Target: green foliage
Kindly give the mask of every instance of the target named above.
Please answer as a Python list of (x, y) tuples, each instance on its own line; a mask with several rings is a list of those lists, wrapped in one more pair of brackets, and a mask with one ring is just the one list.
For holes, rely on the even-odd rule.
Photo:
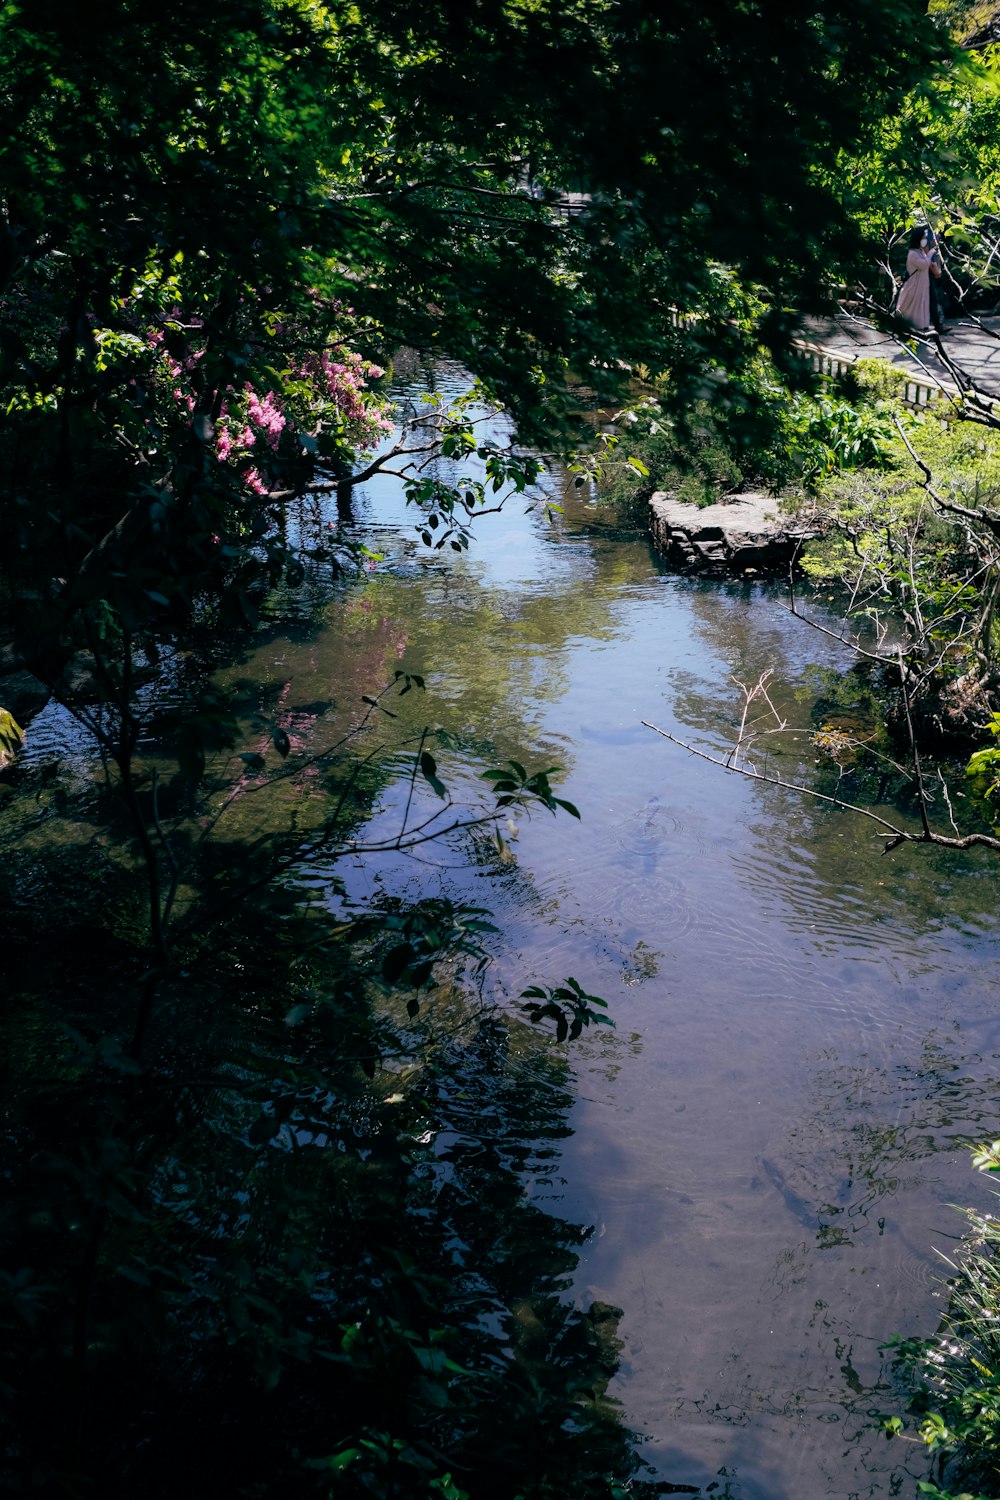
[(23, 731), (8, 710), (0, 708), (0, 769), (15, 757), (23, 740)]
[[(992, 1216), (964, 1209), (967, 1226), (960, 1254), (951, 1267), (949, 1306), (938, 1332), (932, 1339), (895, 1339), (888, 1345), (916, 1387), (910, 1406), (917, 1419), (919, 1437), (939, 1464), (939, 1484), (924, 1481), (918, 1489), (935, 1500), (983, 1500), (996, 1494), (997, 1455), (1000, 1449), (1000, 1223)], [(974, 1149), (972, 1161), (979, 1170), (996, 1172), (1000, 1158), (1000, 1142)], [(945, 1463), (956, 1482), (977, 1492), (945, 1486)], [(900, 1424), (894, 1422), (892, 1436), (900, 1431)]]
[[(418, 529), (425, 546), (441, 551), (447, 543), (453, 551), (467, 550), (471, 539), (470, 521), (501, 508), (512, 495), (527, 492), (545, 467), (536, 455), (519, 453), (496, 442), (477, 440), (473, 423), (483, 419), (482, 409), (473, 417), (469, 409), (482, 394), (475, 389), (445, 410), (440, 402), (432, 402), (437, 420), (435, 426), (442, 458), (458, 461), (474, 458), (483, 466), (484, 480), (460, 473), (446, 481), (438, 476), (424, 476), (419, 470), (403, 479), (407, 504), (417, 506), (423, 514)], [(497, 416), (499, 408), (487, 405), (486, 411)]]
[(529, 1003), (521, 1007), (533, 1025), (545, 1020), (555, 1021), (556, 1041), (575, 1040), (587, 1025), (613, 1025), (609, 1017), (600, 1013), (608, 1004), (602, 998), (586, 993), (575, 979), (569, 978), (565, 985), (554, 988), (532, 986), (521, 992), (521, 998)]
[(640, 493), (664, 488), (680, 499), (700, 505), (716, 503), (723, 495), (757, 487), (772, 491), (793, 487), (812, 493), (821, 481), (835, 474), (889, 466), (894, 447), (893, 410), (884, 403), (849, 399), (822, 389), (812, 394), (790, 387), (774, 365), (757, 358), (738, 373), (719, 380), (712, 400), (699, 400), (682, 419), (670, 414), (659, 399), (647, 398), (616, 415), (616, 432), (601, 435), (601, 449), (593, 473), (606, 497), (621, 504), (641, 478)]
[(492, 783), (498, 809), (516, 807), (528, 810), (535, 801), (554, 813), (560, 807), (579, 820), (580, 813), (572, 803), (554, 796), (548, 778), (558, 771), (559, 767), (552, 767), (529, 775), (520, 763), (512, 760), (503, 768), (492, 769), (482, 773), (482, 777)]
[[(819, 581), (837, 581), (849, 589), (855, 611), (885, 622), (887, 609), (905, 624), (908, 641), (906, 651), (930, 667), (938, 683), (972, 673), (986, 684), (994, 670), (998, 643), (993, 604), (996, 586), (993, 515), (1000, 492), (1000, 442), (994, 432), (932, 415), (898, 414), (885, 468), (831, 476), (819, 486), (817, 516), (827, 527), (825, 538), (806, 547), (802, 562), (807, 575)], [(911, 447), (927, 471), (914, 463)], [(927, 488), (926, 472), (931, 475), (932, 495)]]
[[(855, 360), (851, 367), (849, 380), (866, 401), (873, 402), (901, 401), (908, 378), (906, 370), (883, 359), (862, 357)], [(897, 407), (897, 416), (901, 414)]]
[(845, 150), (841, 164), (844, 198), (869, 246), (869, 264), (859, 270), (858, 280), (878, 306), (890, 309), (898, 278), (904, 273), (908, 231), (916, 224), (931, 224), (943, 245), (945, 275), (940, 287), (957, 308), (990, 306), (996, 299), (998, 283), (993, 251), (1000, 208), (1000, 145), (995, 124), (1000, 68), (992, 6), (933, 1), (927, 13), (956, 46), (952, 67), (922, 79), (893, 112), (887, 113), (862, 157)]
[(889, 467), (894, 431), (890, 412), (879, 406), (859, 405), (821, 392), (817, 397), (794, 396), (789, 407), (785, 437), (796, 474), (809, 489), (814, 489), (818, 482), (833, 475), (862, 470), (877, 470)]
[[(521, 1178), (566, 1129), (561, 1065), (465, 997), (461, 976), (479, 974), (491, 928), (485, 912), (436, 899), (351, 910), (335, 865), (481, 827), (497, 834), (519, 812), (578, 810), (552, 791), (553, 769), (495, 768), (487, 807), (456, 809), (429, 729), (403, 745), (411, 782), (399, 829), (358, 838), (387, 774), (354, 744), (423, 679), (401, 671), (342, 739), (305, 752), (270, 706), (236, 702), (184, 667), (169, 709), (148, 709), (145, 690), (169, 660), (186, 662), (191, 637), (254, 626), (269, 589), (351, 561), (343, 535), (295, 554), (287, 504), (316, 480), (348, 490), (391, 425), (380, 360), (402, 343), (460, 362), (546, 449), (562, 444), (581, 376), (600, 398), (618, 401), (632, 370), (654, 372), (678, 430), (704, 428), (704, 470), (714, 484), (730, 448), (757, 461), (785, 394), (771, 384), (767, 357), (858, 250), (839, 163), (863, 154), (915, 82), (948, 60), (932, 26), (891, 0), (820, 0), (794, 15), (781, 0), (653, 9), (643, 0), (583, 0), (565, 5), (236, 0), (68, 4), (38, 0), (0, 8), (0, 379), (5, 669), (28, 665), (87, 725), (107, 773), (101, 795), (72, 810), (85, 834), (72, 892), (56, 898), (65, 941), (52, 944), (50, 909), (7, 875), (12, 918), (1, 955), (11, 1045), (2, 1164), (13, 1207), (1, 1218), (6, 1442), (0, 1484), (11, 1493), (81, 1495), (116, 1487), (155, 1499), (199, 1486), (207, 1493), (556, 1500), (653, 1493), (604, 1390), (615, 1363), (615, 1309), (573, 1312), (560, 1295), (584, 1233), (546, 1218), (525, 1200)], [(464, 550), (470, 520), (533, 482), (539, 461), (477, 439), (471, 407), (400, 421), (395, 439), (427, 546)], [(523, 996), (528, 1014), (568, 1037), (607, 1018), (572, 979)], [(36, 852), (32, 890), (66, 892), (67, 850)], [(290, 794), (290, 816), (268, 824), (259, 811), (269, 794)], [(439, 456), (459, 467), (457, 488), (432, 469)], [(716, 445), (716, 408), (733, 441)], [(831, 449), (853, 444), (844, 418)]]
[[(86, 609), (102, 598), (130, 634), (178, 621), (209, 599), (232, 620), (252, 619), (260, 583), (302, 568), (282, 536), (283, 497), (307, 484), (318, 467), (345, 484), (388, 421), (373, 360), (403, 342), (462, 362), (546, 447), (575, 399), (570, 370), (608, 397), (639, 367), (667, 377), (670, 406), (683, 415), (699, 400), (733, 409), (733, 431), (754, 428), (757, 398), (740, 392), (740, 375), (788, 337), (787, 306), (811, 307), (843, 256), (849, 224), (834, 172), (842, 151), (860, 152), (912, 83), (948, 60), (935, 29), (887, 0), (820, 0), (799, 16), (774, 0), (753, 9), (682, 4), (655, 16), (640, 0), (594, 0), (555, 9), (496, 1), (463, 10), (449, 3), (314, 6), (310, 0), (220, 0), (209, 17), (191, 0), (156, 11), (135, 0), (81, 17), (56, 0), (6, 5), (0, 17), (0, 180), (0, 401), (9, 418), (0, 446), (8, 481), (0, 504), (21, 649), (53, 679), (92, 626)], [(489, 452), (486, 475), (455, 495), (423, 476), (413, 486), (432, 545), (465, 546), (461, 506), (477, 511), (499, 477), (517, 489), (534, 475)], [(441, 430), (443, 451), (454, 458), (468, 434)], [(704, 57), (718, 87), (707, 89), (689, 58)], [(756, 146), (733, 153), (752, 121)], [(548, 59), (547, 88), (538, 89), (537, 58)]]
[[(994, 805), (1000, 797), (1000, 747), (995, 744), (972, 753), (967, 763), (966, 774), (977, 795), (991, 805), (992, 821), (996, 821), (997, 813)], [(1000, 740), (1000, 714), (992, 713), (985, 728), (994, 741)], [(974, 1157), (974, 1164), (981, 1169), (986, 1165), (985, 1161)]]

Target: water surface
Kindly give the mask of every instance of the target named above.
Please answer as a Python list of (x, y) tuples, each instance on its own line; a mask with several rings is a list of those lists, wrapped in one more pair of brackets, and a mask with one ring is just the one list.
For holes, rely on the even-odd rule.
[[(614, 528), (579, 494), (555, 523), (517, 501), (481, 525), (467, 557), (425, 552), (394, 480), (381, 479), (357, 494), (353, 533), (385, 558), (364, 577), (327, 590), (321, 609), (298, 629), (271, 631), (218, 679), (259, 694), (306, 743), (319, 734), (315, 705), (337, 700), (323, 723), (349, 724), (362, 699), (399, 669), (424, 674), (428, 691), (401, 698), (364, 743), (384, 746), (385, 786), (364, 833), (369, 840), (398, 827), (408, 801), (413, 748), (401, 742), (427, 725), (444, 727), (456, 749), (436, 750), (440, 774), (459, 798), (481, 796), (480, 770), (506, 758), (564, 769), (558, 790), (581, 808), (582, 822), (541, 813), (520, 823), (515, 863), (503, 867), (459, 838), (412, 852), (339, 862), (353, 896), (454, 894), (493, 908), (499, 927), (490, 987), (508, 1005), (526, 984), (575, 978), (608, 1000), (616, 1029), (583, 1038), (574, 1051), (578, 1099), (559, 1167), (529, 1184), (538, 1204), (594, 1227), (572, 1292), (583, 1306), (596, 1299), (622, 1307), (623, 1364), (614, 1389), (662, 1477), (753, 1500), (910, 1494), (926, 1467), (919, 1448), (885, 1443), (870, 1415), (902, 1409), (879, 1345), (893, 1333), (931, 1333), (942, 1310), (940, 1278), (961, 1223), (949, 1203), (987, 1201), (964, 1144), (998, 1134), (997, 879), (988, 857), (902, 849), (885, 858), (873, 826), (778, 788), (750, 784), (696, 759), (642, 726), (645, 719), (704, 748), (725, 747), (740, 716), (740, 688), (773, 668), (779, 712), (806, 726), (826, 671), (850, 667), (848, 651), (791, 619), (779, 590), (754, 582), (697, 582), (668, 574), (640, 534)], [(769, 761), (785, 775), (815, 776), (814, 754), (775, 741)], [(325, 526), (336, 508), (320, 498), (301, 524)], [(44, 716), (28, 734), (48, 750), (57, 728)], [(412, 817), (433, 811), (433, 792), (418, 785)]]

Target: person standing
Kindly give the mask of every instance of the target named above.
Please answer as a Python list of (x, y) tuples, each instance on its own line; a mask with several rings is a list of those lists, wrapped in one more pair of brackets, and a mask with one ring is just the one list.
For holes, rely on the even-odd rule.
[(930, 320), (937, 333), (942, 334), (946, 331), (944, 325), (947, 312), (947, 300), (942, 282), (943, 270), (943, 262), (938, 240), (932, 230), (928, 229), (928, 246), (932, 259), (929, 269)]
[(930, 277), (934, 254), (929, 245), (929, 233), (927, 229), (918, 227), (911, 232), (906, 264), (907, 278), (899, 292), (895, 309), (898, 316), (904, 319), (920, 332), (928, 331), (931, 322), (930, 289)]

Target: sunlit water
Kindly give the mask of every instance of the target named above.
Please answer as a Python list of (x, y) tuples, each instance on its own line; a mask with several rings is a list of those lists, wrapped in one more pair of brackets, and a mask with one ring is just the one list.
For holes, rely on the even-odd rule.
[[(499, 928), (491, 984), (506, 1005), (529, 983), (575, 978), (608, 1001), (616, 1029), (586, 1036), (575, 1046), (578, 1100), (559, 1175), (528, 1184), (538, 1203), (595, 1228), (581, 1261), (574, 1295), (622, 1307), (623, 1361), (614, 1389), (661, 1477), (752, 1500), (911, 1494), (927, 1467), (918, 1445), (886, 1444), (871, 1416), (901, 1409), (880, 1344), (894, 1333), (931, 1333), (942, 1310), (941, 1278), (961, 1223), (949, 1203), (987, 1201), (964, 1144), (999, 1133), (1000, 1023), (996, 1001), (996, 875), (987, 857), (900, 850), (885, 859), (873, 826), (777, 788), (752, 785), (696, 759), (641, 725), (644, 719), (701, 746), (724, 748), (740, 715), (739, 687), (774, 667), (780, 711), (808, 724), (817, 668), (848, 667), (847, 652), (788, 616), (779, 592), (753, 583), (701, 583), (668, 574), (640, 535), (612, 530), (583, 498), (554, 524), (517, 501), (480, 525), (469, 556), (425, 552), (394, 480), (382, 479), (357, 494), (355, 535), (385, 558), (362, 580), (335, 588), (315, 619), (290, 634), (272, 633), (218, 680), (260, 686), (293, 734), (318, 736), (315, 706), (335, 697), (341, 724), (398, 668), (425, 674), (428, 691), (390, 702), (399, 719), (382, 721), (386, 751), (399, 765), (361, 838), (398, 829), (407, 801), (413, 749), (400, 741), (425, 725), (443, 725), (463, 751), (434, 751), (455, 798), (481, 796), (478, 771), (505, 758), (564, 769), (558, 789), (583, 815), (521, 819), (515, 863), (503, 868), (457, 839), (398, 855), (338, 861), (353, 896), (452, 894), (493, 908)], [(65, 730), (54, 710), (31, 725), (28, 755), (47, 756)], [(436, 807), (431, 789), (417, 786), (409, 826)], [(790, 754), (780, 769), (808, 774), (813, 761)], [(324, 498), (310, 507), (318, 527), (336, 513)]]

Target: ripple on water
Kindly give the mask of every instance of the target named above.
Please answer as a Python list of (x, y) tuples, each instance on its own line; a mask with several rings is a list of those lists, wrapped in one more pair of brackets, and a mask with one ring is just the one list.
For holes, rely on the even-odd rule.
[(663, 805), (657, 796), (651, 796), (643, 807), (623, 820), (615, 837), (615, 842), (620, 849), (644, 862), (656, 862), (662, 859), (680, 860), (694, 853), (704, 853), (704, 846), (675, 811)]
[(592, 849), (589, 855), (577, 860), (571, 869), (558, 869), (535, 882), (543, 909), (552, 910), (559, 925), (568, 925), (572, 911), (579, 906), (578, 898), (581, 881), (588, 887), (588, 922), (594, 931), (606, 926), (615, 932), (632, 925), (641, 913), (650, 941), (657, 945), (689, 936), (698, 926), (699, 914), (687, 882), (678, 874), (660, 867), (659, 855), (622, 850), (608, 858), (602, 850)]
[[(916, 1036), (926, 1024), (919, 1005), (911, 1006), (906, 989), (908, 975), (927, 956), (908, 933), (874, 926), (857, 891), (840, 900), (824, 883), (803, 851), (792, 848), (779, 855), (765, 849), (758, 863), (733, 855), (728, 839), (715, 838), (697, 817), (688, 819), (653, 796), (592, 839), (583, 850), (567, 843), (558, 852), (573, 859), (535, 876), (541, 908), (549, 913), (544, 939), (526, 929), (524, 939), (535, 963), (578, 970), (582, 950), (600, 965), (633, 929), (651, 950), (668, 957), (643, 971), (641, 991), (661, 1014), (664, 1000), (689, 1006), (702, 1020), (750, 1019), (775, 1032), (806, 1024), (812, 1050), (839, 1046), (849, 1034), (896, 1036)], [(787, 904), (779, 893), (791, 887)]]
[(27, 766), (44, 765), (61, 758), (92, 761), (94, 757), (94, 742), (92, 734), (62, 705), (51, 699), (26, 728), (24, 742), (19, 758), (20, 763)]

